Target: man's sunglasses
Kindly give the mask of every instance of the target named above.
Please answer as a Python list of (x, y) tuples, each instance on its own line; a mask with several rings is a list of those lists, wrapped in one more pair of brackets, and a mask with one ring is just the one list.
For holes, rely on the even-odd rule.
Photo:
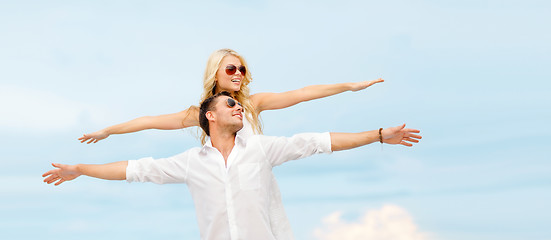
[(238, 66), (238, 67), (232, 64), (226, 66), (225, 71), (227, 75), (234, 75), (236, 72), (236, 70), (240, 70), (238, 71), (241, 72), (242, 75), (244, 75), (246, 74), (246, 70), (245, 66)]
[(241, 103), (238, 102), (231, 98), (229, 98), (228, 97), (227, 102), (228, 107), (232, 108), (237, 104), (242, 107)]

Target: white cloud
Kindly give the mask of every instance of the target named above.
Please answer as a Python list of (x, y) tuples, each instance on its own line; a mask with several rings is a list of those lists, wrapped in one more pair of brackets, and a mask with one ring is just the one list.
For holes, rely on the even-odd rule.
[[(63, 97), (51, 92), (32, 89), (8, 85), (0, 85), (0, 117), (0, 128), (14, 130), (21, 132), (52, 131), (74, 127), (78, 123), (80, 118), (91, 116), (101, 116), (105, 114), (91, 106), (87, 106), (79, 102), (69, 99)], [(92, 119), (93, 122), (99, 119)]]
[(430, 234), (419, 231), (410, 214), (404, 209), (395, 205), (384, 205), (381, 209), (368, 211), (356, 222), (347, 222), (341, 219), (342, 212), (338, 211), (327, 216), (322, 220), (324, 227), (315, 229), (314, 236), (321, 240), (362, 240), (366, 239), (373, 240), (428, 240)]

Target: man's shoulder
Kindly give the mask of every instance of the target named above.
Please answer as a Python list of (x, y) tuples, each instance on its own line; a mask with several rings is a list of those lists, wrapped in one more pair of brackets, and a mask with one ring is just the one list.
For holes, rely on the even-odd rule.
[(246, 138), (239, 139), (241, 140), (239, 141), (249, 148), (251, 147), (255, 148), (255, 146), (258, 147), (259, 145), (261, 146), (272, 143), (279, 137), (262, 135), (258, 134), (259, 135), (253, 135)]
[(262, 135), (258, 134), (260, 135), (255, 135), (248, 137), (246, 141), (248, 142), (251, 141), (261, 142), (264, 141), (272, 141), (278, 138), (283, 138), (280, 136), (272, 136)]
[(257, 141), (268, 140), (286, 139), (297, 138), (310, 138), (323, 136), (327, 134), (327, 132), (305, 132), (301, 133), (297, 133), (291, 136), (278, 136), (260, 135), (256, 135), (250, 136), (247, 140)]
[(192, 147), (194, 148), (190, 148), (185, 151), (175, 155), (175, 157), (181, 157), (195, 155), (199, 154), (203, 149), (205, 147)]
[(281, 144), (287, 144), (291, 143), (296, 144), (302, 144), (307, 143), (312, 144), (319, 143), (330, 142), (330, 136), (329, 132), (320, 133), (314, 132), (307, 132), (305, 133), (299, 133), (289, 137), (285, 136), (276, 136), (256, 135), (252, 136), (247, 139), (247, 144), (273, 145), (274, 144), (278, 145)]

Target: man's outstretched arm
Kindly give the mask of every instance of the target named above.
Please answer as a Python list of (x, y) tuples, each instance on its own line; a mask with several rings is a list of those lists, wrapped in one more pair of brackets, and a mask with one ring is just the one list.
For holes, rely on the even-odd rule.
[[(350, 149), (362, 146), (373, 143), (379, 141), (379, 130), (374, 130), (358, 133), (330, 133), (331, 139), (331, 151), (338, 151)], [(405, 128), (405, 124), (400, 126), (383, 129), (381, 133), (382, 137), (383, 143), (392, 144), (399, 144), (410, 147), (414, 145), (411, 143), (418, 143), (422, 136), (415, 134), (421, 131), (414, 129)]]
[(96, 164), (86, 164), (68, 165), (56, 163), (52, 163), (52, 166), (58, 168), (48, 171), (41, 176), (45, 177), (44, 182), (50, 184), (54, 182), (56, 186), (66, 181), (72, 180), (82, 175), (103, 179), (110, 180), (126, 180), (126, 170), (128, 163), (127, 161), (122, 161), (113, 163), (94, 165)]

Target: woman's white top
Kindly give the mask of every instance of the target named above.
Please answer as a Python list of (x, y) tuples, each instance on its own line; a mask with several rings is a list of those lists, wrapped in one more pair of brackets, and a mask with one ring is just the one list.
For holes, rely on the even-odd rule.
[(243, 120), (243, 128), (236, 133), (242, 137), (242, 138), (246, 139), (251, 136), (255, 135), (254, 131), (252, 127), (252, 124), (249, 122), (247, 117), (244, 117)]

